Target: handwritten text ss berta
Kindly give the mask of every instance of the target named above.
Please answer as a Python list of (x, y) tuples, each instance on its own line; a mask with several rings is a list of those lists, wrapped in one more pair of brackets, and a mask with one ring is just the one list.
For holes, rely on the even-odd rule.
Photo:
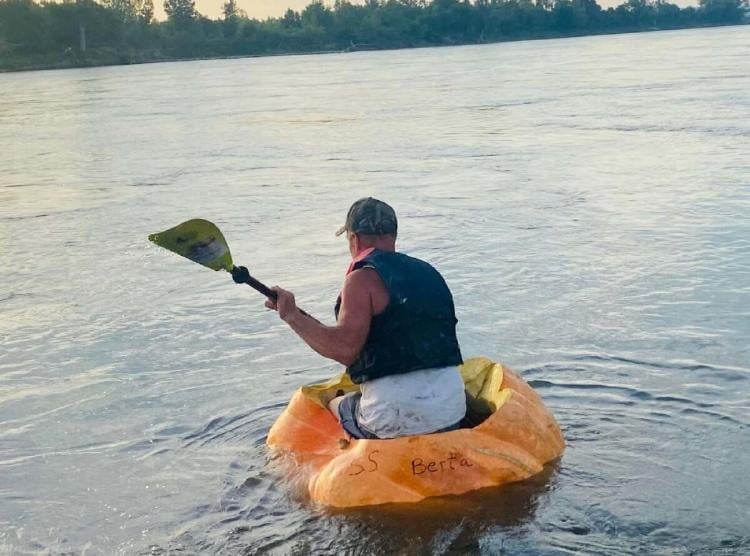
[(461, 467), (474, 467), (469, 459), (465, 458), (460, 458), (456, 453), (449, 453), (448, 459), (434, 460), (428, 460), (426, 461), (421, 458), (416, 458), (412, 459), (411, 464), (412, 474), (416, 476), (422, 475), (426, 473), (440, 473), (448, 471), (454, 471)]
[[(411, 471), (414, 476), (429, 476), (429, 474), (459, 471), (461, 467), (473, 467), (474, 464), (467, 458), (459, 457), (457, 453), (450, 452), (445, 459), (435, 459), (413, 458), (410, 463)], [(365, 473), (371, 473), (379, 470), (378, 458), (381, 450), (373, 450), (367, 454), (367, 460), (364, 464), (356, 462), (352, 462), (349, 466), (347, 474), (350, 476), (355, 476)]]

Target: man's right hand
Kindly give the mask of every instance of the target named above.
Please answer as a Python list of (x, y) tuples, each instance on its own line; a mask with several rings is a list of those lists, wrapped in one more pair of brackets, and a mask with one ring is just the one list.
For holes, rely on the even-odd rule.
[(297, 308), (294, 294), (277, 286), (271, 288), (277, 295), (277, 299), (275, 300), (268, 298), (265, 303), (265, 307), (278, 311), (280, 318), (286, 322), (300, 312), (298, 308)]

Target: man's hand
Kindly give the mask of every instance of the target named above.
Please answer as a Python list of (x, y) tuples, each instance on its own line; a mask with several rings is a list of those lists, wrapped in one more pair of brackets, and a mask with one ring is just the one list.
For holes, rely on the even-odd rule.
[(280, 318), (286, 322), (289, 322), (289, 320), (300, 313), (300, 312), (296, 305), (294, 294), (277, 286), (270, 288), (277, 293), (277, 299), (275, 300), (268, 298), (265, 303), (265, 307), (278, 311)]

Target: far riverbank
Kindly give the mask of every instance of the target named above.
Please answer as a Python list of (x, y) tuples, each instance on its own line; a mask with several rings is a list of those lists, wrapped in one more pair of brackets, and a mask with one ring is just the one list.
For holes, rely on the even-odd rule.
[(749, 23), (729, 25), (706, 25), (694, 27), (672, 28), (662, 29), (658, 28), (570, 34), (549, 34), (519, 38), (510, 38), (486, 42), (471, 42), (450, 44), (391, 47), (351, 48), (308, 51), (285, 51), (238, 55), (181, 57), (172, 57), (160, 56), (158, 52), (148, 53), (114, 53), (106, 49), (96, 49), (87, 51), (85, 56), (68, 56), (60, 61), (38, 60), (19, 61), (20, 65), (15, 67), (2, 67), (3, 60), (0, 60), (0, 73), (102, 67), (110, 66), (193, 61), (292, 56), (351, 53), (365, 51), (378, 51), (444, 47), (449, 46), (466, 46), (484, 44), (495, 44), (509, 42), (538, 41), (581, 37), (663, 32), (668, 31), (680, 31), (703, 28), (747, 26)]
[(153, 6), (149, 0), (115, 8), (84, 0), (75, 3), (37, 4), (32, 0), (0, 0), (0, 72), (75, 68), (194, 60), (313, 54), (484, 44), (519, 41), (701, 28), (750, 23), (742, 0), (706, 0), (699, 8), (632, 0), (615, 8), (604, 9), (593, 0), (561, 0), (554, 3), (472, 3), (455, 0), (439, 0), (425, 4), (403, 1), (371, 2), (361, 6), (342, 1), (331, 8), (315, 1), (299, 13), (290, 10), (281, 18), (262, 21), (249, 19), (230, 2), (226, 3), (224, 19), (210, 20), (196, 13), (192, 5), (172, 14), (166, 23), (153, 20)]

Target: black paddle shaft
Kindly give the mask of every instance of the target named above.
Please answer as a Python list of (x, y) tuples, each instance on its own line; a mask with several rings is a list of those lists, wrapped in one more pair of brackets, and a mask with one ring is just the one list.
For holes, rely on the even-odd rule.
[(236, 283), (245, 283), (260, 293), (275, 301), (277, 298), (277, 293), (251, 275), (249, 273), (246, 267), (240, 267), (234, 266), (231, 273), (233, 278)]
[(276, 300), (277, 298), (277, 293), (269, 288), (264, 284), (253, 277), (249, 276), (245, 283), (257, 291), (269, 298)]
[[(249, 273), (246, 267), (238, 267), (234, 266), (231, 274), (236, 283), (245, 283), (260, 293), (273, 300), (276, 301), (278, 296), (277, 293), (251, 275)], [(316, 319), (303, 310), (299, 309), (301, 313), (317, 321)]]

